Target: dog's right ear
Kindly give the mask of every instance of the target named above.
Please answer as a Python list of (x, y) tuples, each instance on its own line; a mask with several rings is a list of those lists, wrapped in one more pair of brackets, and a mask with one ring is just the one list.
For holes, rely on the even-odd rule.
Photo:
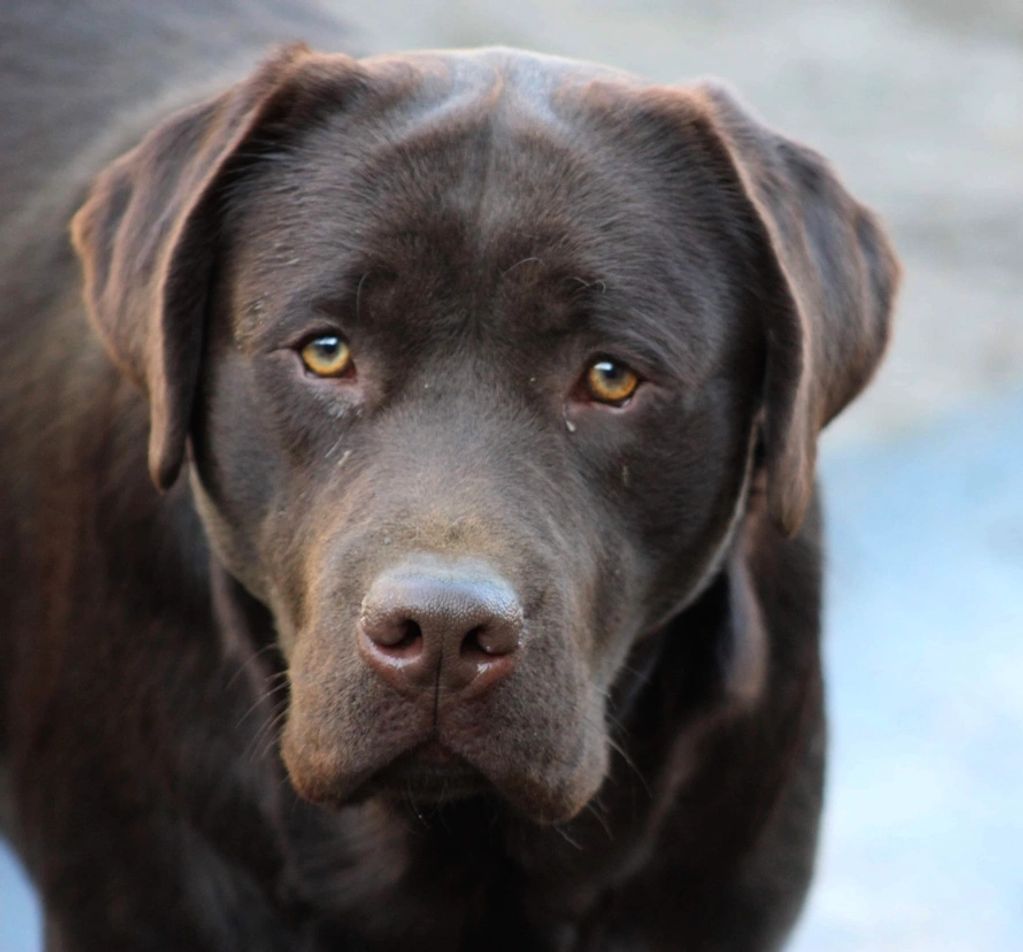
[(181, 465), (199, 373), (207, 296), (216, 250), (219, 186), (223, 181), (281, 141), (287, 132), (315, 121), (324, 112), (337, 109), (360, 79), (356, 63), (346, 56), (317, 56), (301, 43), (284, 48), (247, 79), (218, 97), (176, 114), (101, 173), (71, 224), (72, 242), (84, 266), (84, 296), (91, 322), (118, 367), (146, 391), (150, 405), (149, 469), (154, 482), (163, 490), (173, 484)]

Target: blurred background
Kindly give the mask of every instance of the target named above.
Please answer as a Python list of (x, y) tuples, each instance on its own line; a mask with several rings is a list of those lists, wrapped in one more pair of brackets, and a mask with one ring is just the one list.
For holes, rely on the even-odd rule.
[[(1023, 4), (1016, 0), (640, 0), (376, 0), (375, 4), (322, 0), (350, 25), (350, 51), (371, 52), (417, 47), (504, 44), (601, 61), (668, 83), (711, 73), (728, 80), (769, 124), (811, 144), (831, 158), (854, 195), (876, 208), (889, 225), (906, 270), (893, 347), (872, 388), (827, 431), (821, 458), (830, 536), (825, 645), (831, 728), (831, 755), (819, 872), (791, 948), (799, 952), (1017, 950), (1023, 934), (1023, 222)], [(0, 951), (35, 952), (41, 948), (36, 904), (16, 862), (0, 843)], [(312, 46), (334, 47), (316, 35), (304, 35)], [(297, 35), (282, 19), (280, 39)]]

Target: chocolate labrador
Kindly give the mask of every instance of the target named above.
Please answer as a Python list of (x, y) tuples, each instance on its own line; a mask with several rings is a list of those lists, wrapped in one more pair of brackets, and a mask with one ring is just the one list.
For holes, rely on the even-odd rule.
[[(898, 267), (881, 228), (815, 152), (765, 128), (718, 85), (658, 86), (603, 67), (505, 49), (352, 58), (285, 45), (236, 83), (204, 96), (196, 63), (181, 69), (167, 23), (194, 38), (209, 71), (254, 48), (256, 29), (203, 34), (228, 13), (223, 3), (131, 10), (113, 22), (26, 1), (2, 82), (14, 108), (4, 130), (3, 346), (0, 350), (2, 549), (0, 672), (4, 823), (42, 896), (47, 950), (506, 950), (616, 952), (776, 949), (796, 918), (812, 872), (825, 755), (820, 665), (821, 535), (813, 475), (817, 434), (867, 383), (885, 346)], [(298, 25), (323, 42), (323, 28), (295, 8)]]

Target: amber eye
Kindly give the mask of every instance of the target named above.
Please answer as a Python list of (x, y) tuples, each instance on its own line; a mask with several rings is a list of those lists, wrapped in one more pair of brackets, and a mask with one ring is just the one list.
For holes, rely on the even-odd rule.
[(312, 373), (321, 377), (340, 377), (352, 366), (351, 348), (342, 337), (332, 334), (327, 334), (312, 339), (301, 348), (300, 356), (306, 368)]
[(586, 373), (585, 382), (588, 394), (595, 401), (620, 406), (634, 394), (640, 382), (638, 375), (623, 363), (611, 358), (600, 358), (590, 365)]

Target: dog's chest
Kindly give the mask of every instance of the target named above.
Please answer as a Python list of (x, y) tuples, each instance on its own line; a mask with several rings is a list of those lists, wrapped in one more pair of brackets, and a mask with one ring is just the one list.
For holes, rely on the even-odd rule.
[(317, 925), (306, 927), (310, 952), (348, 947), (385, 952), (413, 947), (426, 952), (487, 949), (496, 952), (529, 949), (538, 952), (582, 952), (595, 947), (589, 937), (605, 931), (599, 901), (601, 877), (558, 874), (557, 849), (550, 850), (548, 871), (531, 874), (508, 855), (491, 824), (479, 826), (455, 817), (432, 817), (427, 821), (388, 818), (382, 809), (370, 804), (342, 812), (328, 835), (305, 832), (292, 844), (297, 850), (290, 863), (299, 918)]

